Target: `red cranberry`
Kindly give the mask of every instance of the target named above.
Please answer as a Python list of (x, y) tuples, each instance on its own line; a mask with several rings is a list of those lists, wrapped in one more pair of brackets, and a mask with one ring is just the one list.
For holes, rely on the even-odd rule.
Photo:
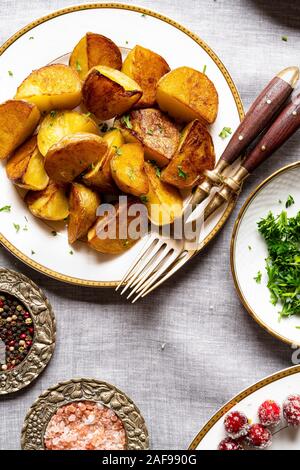
[(258, 449), (264, 449), (268, 447), (272, 444), (272, 435), (270, 431), (266, 428), (260, 424), (254, 424), (250, 426), (246, 439), (247, 444), (252, 447)]
[(258, 410), (258, 414), (260, 423), (265, 426), (277, 425), (280, 421), (281, 408), (280, 407), (275, 401), (271, 400), (265, 400), (260, 406)]
[(221, 451), (244, 450), (241, 444), (229, 437), (227, 437), (219, 443), (218, 450)]
[(300, 424), (300, 395), (290, 395), (285, 401), (283, 405), (283, 414), (285, 419), (289, 425), (294, 426), (299, 426)]
[(249, 428), (249, 423), (248, 419), (244, 413), (237, 411), (232, 411), (225, 417), (224, 424), (225, 430), (228, 435), (233, 439), (237, 439), (241, 437), (246, 436)]
[(26, 338), (26, 334), (25, 333), (21, 333), (23, 334), (20, 334), (20, 339), (25, 339)]

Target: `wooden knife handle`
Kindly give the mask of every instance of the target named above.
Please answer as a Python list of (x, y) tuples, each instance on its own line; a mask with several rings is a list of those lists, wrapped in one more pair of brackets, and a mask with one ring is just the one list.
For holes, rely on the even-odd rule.
[(221, 157), (224, 160), (229, 164), (233, 163), (244, 151), (249, 145), (263, 130), (271, 120), (274, 115), (280, 108), (289, 96), (293, 90), (293, 87), (285, 80), (276, 76), (271, 81), (260, 94), (251, 106), (244, 119), (235, 132)]
[(250, 174), (252, 172), (262, 163), (287, 141), (291, 136), (300, 126), (300, 94), (298, 94), (281, 112), (272, 125), (254, 148), (248, 155), (242, 165)]

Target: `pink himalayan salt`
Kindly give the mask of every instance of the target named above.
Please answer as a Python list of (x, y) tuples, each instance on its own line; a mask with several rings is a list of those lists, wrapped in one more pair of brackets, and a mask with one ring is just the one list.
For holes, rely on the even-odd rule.
[(114, 411), (101, 404), (87, 401), (76, 402), (60, 407), (52, 417), (47, 427), (45, 434), (45, 445), (47, 450), (124, 450), (126, 447), (126, 434), (121, 420)]

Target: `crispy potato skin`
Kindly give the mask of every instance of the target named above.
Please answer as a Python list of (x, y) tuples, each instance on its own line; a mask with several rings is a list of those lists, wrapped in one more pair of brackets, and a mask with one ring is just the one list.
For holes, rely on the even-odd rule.
[(199, 183), (203, 175), (203, 170), (212, 170), (215, 165), (215, 153), (212, 139), (209, 133), (199, 120), (195, 120), (185, 128), (180, 145), (175, 155), (167, 167), (163, 169), (161, 176), (161, 180), (174, 186), (180, 189), (189, 189)]
[(144, 170), (144, 151), (142, 145), (138, 143), (130, 143), (122, 146), (116, 154), (113, 157), (110, 162), (112, 175), (115, 182), (121, 191), (137, 196), (141, 196), (147, 194), (149, 187), (148, 179)]
[(99, 136), (99, 129), (96, 123), (90, 117), (85, 114), (82, 114), (76, 111), (70, 111), (55, 111), (47, 114), (42, 121), (38, 133), (38, 146), (42, 155), (46, 155), (50, 147), (66, 136), (71, 134), (83, 132), (91, 133)]
[(8, 100), (0, 105), (0, 160), (4, 160), (33, 133), (40, 119), (40, 112), (34, 104), (21, 100)]
[(59, 183), (67, 183), (72, 181), (91, 165), (99, 160), (104, 155), (107, 150), (107, 144), (102, 138), (93, 134), (85, 133), (77, 133), (65, 137), (51, 147), (47, 153), (45, 160), (45, 168), (47, 173), (52, 180)]
[(157, 85), (156, 99), (160, 108), (179, 121), (188, 122), (198, 118), (203, 124), (211, 124), (215, 121), (218, 111), (218, 94), (213, 83), (205, 74), (188, 67), (180, 67), (170, 72), (160, 79)]
[[(88, 233), (88, 242), (89, 246), (100, 253), (115, 254), (120, 254), (126, 251), (136, 243), (138, 239), (131, 239), (127, 230), (127, 239), (120, 239), (118, 235), (122, 229), (122, 219), (125, 218), (124, 211), (129, 209), (130, 205), (134, 204), (137, 201), (129, 201), (127, 207), (117, 203), (115, 206), (116, 210), (116, 214), (113, 220), (110, 215), (105, 215), (98, 218), (96, 224), (92, 227)], [(115, 224), (117, 237), (114, 239), (109, 238), (101, 239), (96, 235), (107, 232), (110, 223)], [(130, 224), (135, 218), (133, 215), (133, 217), (127, 215), (127, 229), (129, 228)]]
[(44, 169), (44, 160), (37, 147), (37, 138), (36, 135), (28, 140), (16, 150), (7, 163), (6, 168), (7, 177), (16, 185), (25, 189), (34, 190), (41, 190), (46, 188), (49, 182), (49, 178)]
[(138, 84), (121, 72), (104, 66), (92, 68), (86, 77), (82, 87), (83, 101), (87, 109), (91, 112), (98, 118), (102, 120), (107, 120), (124, 113), (130, 109), (141, 97), (142, 91)]
[(118, 189), (116, 186), (112, 177), (110, 163), (111, 160), (116, 153), (117, 149), (121, 147), (124, 143), (124, 139), (122, 134), (119, 129), (113, 129), (105, 134), (102, 139), (108, 144), (108, 148), (104, 156), (96, 163), (92, 169), (83, 175), (83, 181), (86, 185), (94, 187), (100, 191), (104, 193), (113, 194), (118, 193)]
[(66, 195), (66, 190), (65, 186), (57, 183), (50, 182), (48, 186), (44, 190), (40, 191), (29, 191), (25, 197), (25, 201), (31, 213), (35, 216), (42, 219), (54, 221), (58, 221), (63, 220), (68, 217), (69, 213), (69, 208), (68, 199)]
[(154, 106), (156, 99), (156, 86), (161, 77), (170, 71), (170, 68), (165, 59), (158, 54), (141, 46), (137, 45), (130, 51), (123, 64), (122, 72), (129, 76), (139, 84), (143, 91), (143, 94), (136, 106), (139, 107), (150, 107)]
[(166, 166), (173, 157), (179, 145), (180, 137), (179, 126), (173, 122), (170, 118), (157, 109), (151, 108), (130, 111), (129, 117), (130, 129), (123, 117), (115, 121), (115, 126), (121, 128), (126, 142), (140, 142), (144, 147), (145, 153), (145, 157), (150, 160), (154, 160), (160, 168)]
[(122, 66), (122, 56), (120, 50), (112, 40), (102, 35), (90, 32), (88, 32), (79, 42), (75, 47), (70, 58), (69, 64), (73, 69), (77, 71), (81, 79), (83, 80), (90, 69), (98, 65), (102, 65), (110, 67), (114, 69), (121, 70)]
[(79, 76), (71, 67), (61, 64), (52, 64), (33, 71), (21, 84), (17, 90), (16, 99), (23, 99), (37, 105), (40, 111), (47, 112), (56, 109), (70, 109), (74, 108), (80, 104), (82, 98), (81, 91), (81, 82)]
[(71, 245), (77, 240), (86, 236), (88, 231), (97, 219), (96, 213), (97, 209), (100, 204), (100, 198), (96, 192), (78, 183), (73, 183), (70, 194), (69, 203), (70, 210), (68, 228), (68, 240)]
[(157, 174), (155, 166), (149, 162), (145, 162), (145, 169), (149, 184), (149, 190), (146, 196), (146, 204), (148, 211), (149, 219), (156, 225), (160, 226), (172, 223), (176, 218), (182, 216), (182, 199), (180, 194), (177, 189), (170, 185), (161, 181)]

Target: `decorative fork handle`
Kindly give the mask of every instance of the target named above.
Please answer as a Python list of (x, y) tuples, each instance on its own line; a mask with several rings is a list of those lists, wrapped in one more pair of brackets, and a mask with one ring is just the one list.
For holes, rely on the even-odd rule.
[(281, 112), (272, 125), (246, 157), (234, 174), (224, 179), (224, 183), (220, 190), (215, 196), (205, 209), (204, 218), (206, 219), (219, 207), (226, 201), (232, 198), (233, 195), (239, 193), (243, 182), (255, 169), (265, 161), (293, 135), (300, 128), (300, 94), (298, 94)]
[(234, 162), (269, 124), (276, 113), (287, 99), (293, 90), (299, 78), (299, 67), (288, 67), (277, 74), (268, 84), (256, 99), (245, 116), (245, 117), (233, 135), (217, 164), (214, 170), (204, 172), (206, 177), (202, 184), (197, 188), (193, 196), (192, 204), (194, 207), (208, 196), (212, 187), (216, 185), (220, 185), (223, 181), (222, 174), (226, 168)]

